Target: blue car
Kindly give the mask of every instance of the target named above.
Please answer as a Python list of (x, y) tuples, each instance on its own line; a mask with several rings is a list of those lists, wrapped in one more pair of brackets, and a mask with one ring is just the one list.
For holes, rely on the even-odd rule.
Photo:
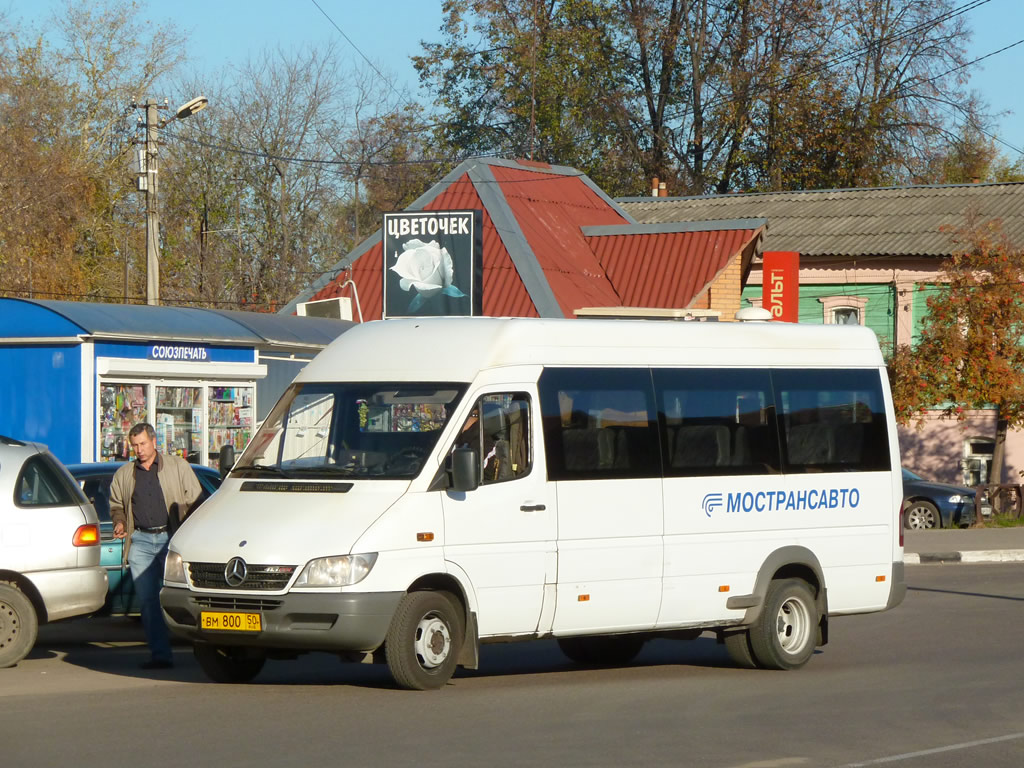
[[(924, 529), (958, 527), (970, 525), (975, 519), (975, 491), (970, 488), (928, 481), (903, 467), (902, 472), (904, 500), (904, 526), (909, 529)], [(991, 513), (991, 507), (986, 496), (982, 497), (980, 508), (983, 517), (988, 517)]]
[[(101, 563), (108, 571), (108, 591), (107, 598), (101, 613), (120, 614), (139, 613), (140, 607), (134, 589), (130, 572), (127, 565), (122, 565), (123, 540), (113, 538), (113, 527), (110, 516), (109, 497), (110, 485), (113, 475), (124, 462), (98, 462), (69, 464), (67, 468), (95, 508), (100, 522), (101, 544)], [(192, 464), (193, 469), (203, 489), (203, 500), (215, 492), (220, 485), (222, 479), (218, 471), (207, 466)]]

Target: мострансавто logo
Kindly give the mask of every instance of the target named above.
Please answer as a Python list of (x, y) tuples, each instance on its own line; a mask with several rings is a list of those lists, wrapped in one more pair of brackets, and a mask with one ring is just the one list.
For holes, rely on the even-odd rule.
[(755, 491), (728, 493), (708, 493), (703, 497), (702, 508), (708, 518), (724, 507), (726, 513), (749, 512), (800, 511), (826, 509), (856, 508), (860, 502), (860, 490), (856, 488), (833, 488), (793, 491)]

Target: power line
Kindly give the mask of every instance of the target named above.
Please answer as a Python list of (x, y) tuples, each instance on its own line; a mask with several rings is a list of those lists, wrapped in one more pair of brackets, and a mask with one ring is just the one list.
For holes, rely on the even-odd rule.
[(389, 79), (385, 77), (373, 63), (348, 36), (341, 28), (327, 13), (319, 4), (316, 0), (309, 0), (342, 36), (346, 41), (362, 58), (399, 99), (407, 98), (400, 93)]
[[(168, 132), (162, 134), (167, 138), (229, 153), (249, 156), (263, 159), (313, 165), (343, 167), (365, 166), (385, 168), (408, 166), (457, 164), (469, 159), (485, 159), (500, 157), (499, 153), (481, 153), (459, 158), (429, 158), (398, 161), (365, 161), (361, 162), (331, 159), (278, 155), (195, 139)], [(541, 179), (478, 181), (473, 184), (500, 184), (535, 183)], [(581, 177), (586, 175), (583, 171), (570, 174), (558, 174), (559, 178)], [(544, 169), (525, 167), (522, 169), (542, 173)]]
[[(0, 295), (7, 295), (14, 294), (31, 298), (42, 297), (50, 297), (56, 300), (64, 299), (75, 300), (81, 299), (96, 300), (110, 300), (110, 303), (122, 304), (126, 303), (123, 295), (110, 295), (87, 292), (32, 290), (0, 287)], [(221, 305), (246, 307), (261, 306), (284, 306), (288, 301), (247, 301), (203, 299), (168, 299), (161, 296), (161, 305), (187, 306), (194, 305)], [(146, 296), (129, 296), (128, 304), (146, 305)]]

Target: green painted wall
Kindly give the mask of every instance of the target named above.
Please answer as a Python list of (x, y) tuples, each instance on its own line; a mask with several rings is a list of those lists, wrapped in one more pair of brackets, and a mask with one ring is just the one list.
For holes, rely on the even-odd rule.
[[(890, 283), (861, 283), (857, 284), (828, 284), (800, 285), (799, 322), (824, 324), (824, 306), (818, 299), (827, 297), (848, 296), (863, 298), (868, 300), (864, 311), (864, 324), (876, 332), (884, 351), (891, 345), (895, 330), (895, 317), (894, 286)], [(758, 285), (744, 287), (743, 298), (761, 299), (763, 289)], [(915, 314), (915, 329), (917, 326), (917, 318)], [(917, 308), (915, 296), (915, 313)]]

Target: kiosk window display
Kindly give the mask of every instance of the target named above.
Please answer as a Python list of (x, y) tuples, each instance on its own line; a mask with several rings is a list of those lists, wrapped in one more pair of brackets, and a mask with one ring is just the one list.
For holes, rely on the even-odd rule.
[(208, 440), (209, 454), (209, 465), (215, 468), (219, 466), (219, 450), (226, 445), (232, 445), (236, 452), (240, 452), (246, 445), (252, 433), (253, 423), (253, 398), (254, 388), (250, 386), (211, 386), (208, 414), (209, 424)]
[(100, 438), (99, 455), (101, 461), (120, 461), (130, 459), (131, 451), (128, 439), (128, 433), (134, 424), (148, 420), (148, 388), (145, 384), (119, 383), (105, 383), (100, 385)]
[(190, 462), (217, 467), (220, 447), (231, 444), (238, 452), (244, 448), (252, 434), (255, 417), (255, 382), (246, 382), (242, 385), (222, 383), (149, 381), (119, 382), (101, 380), (99, 384), (99, 399), (100, 405), (97, 454), (100, 461), (123, 461), (132, 458), (127, 432), (138, 422), (149, 421), (155, 428), (158, 451), (180, 456)]
[(201, 463), (203, 419), (202, 388), (197, 386), (162, 386), (156, 386), (155, 427), (157, 438), (157, 447), (160, 452), (177, 455), (193, 463)]

